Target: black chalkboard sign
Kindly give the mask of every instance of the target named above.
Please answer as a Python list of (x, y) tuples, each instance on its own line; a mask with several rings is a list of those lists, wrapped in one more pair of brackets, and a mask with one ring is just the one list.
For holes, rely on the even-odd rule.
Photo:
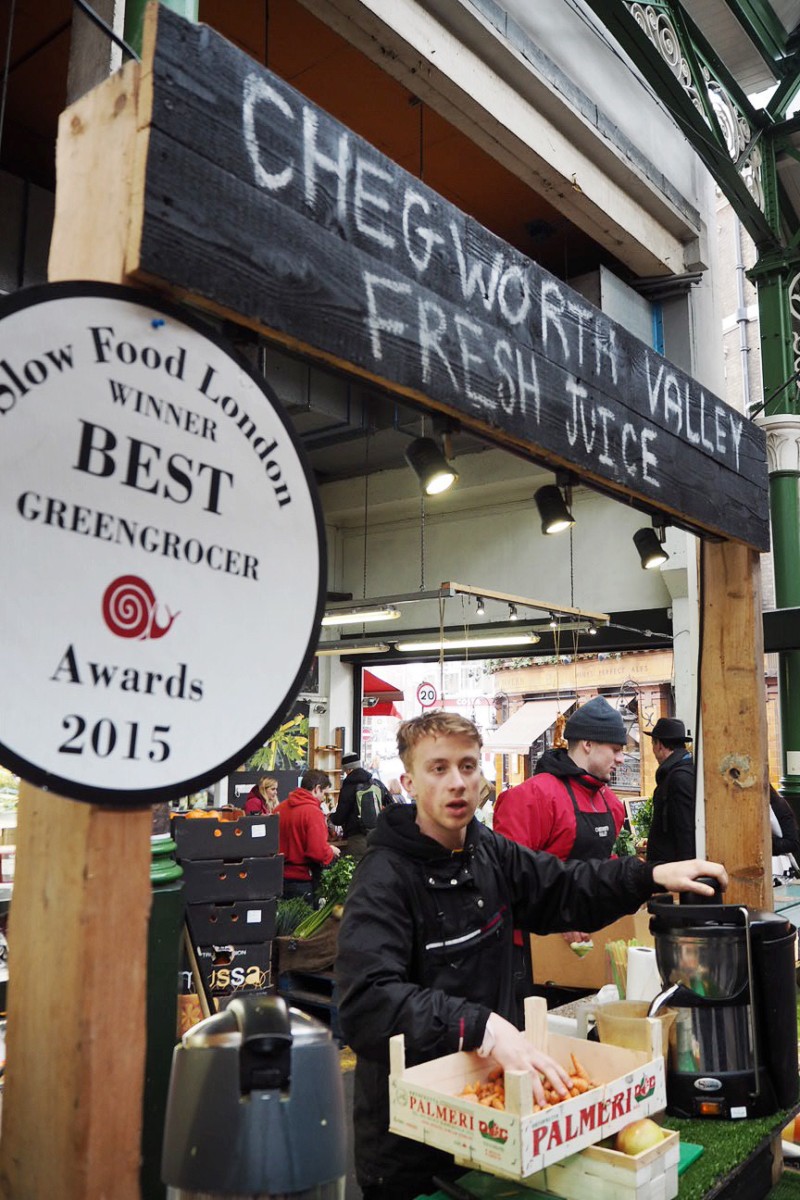
[(204, 26), (189, 24), (161, 6), (152, 66), (152, 106), (137, 271), (140, 278), (165, 281), (287, 344), (452, 415), (497, 444), (516, 447), (553, 466), (568, 466), (584, 479), (699, 530), (767, 550), (769, 509), (765, 437), (762, 431), (562, 283), (452, 205), (266, 69)]

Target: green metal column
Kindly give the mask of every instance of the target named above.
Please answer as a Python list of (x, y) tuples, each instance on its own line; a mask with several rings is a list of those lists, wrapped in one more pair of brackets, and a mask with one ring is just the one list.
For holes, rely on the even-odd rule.
[[(142, 1200), (165, 1200), (167, 1190), (161, 1181), (161, 1159), (165, 1114), (173, 1051), (178, 1038), (178, 988), (184, 914), (183, 870), (174, 859), (175, 843), (167, 833), (157, 832), (152, 838), (151, 880), (153, 891), (148, 937), (146, 1022), (147, 1036), (142, 1131), (142, 1161), (140, 1179)], [(154, 828), (160, 814), (157, 809), (154, 814)]]
[[(785, 260), (779, 265), (761, 261), (752, 272), (758, 290), (764, 396), (770, 399), (766, 406), (766, 415), (757, 422), (767, 431), (773, 556), (776, 606), (780, 608), (800, 605), (800, 422), (797, 381), (791, 381), (796, 369), (792, 339), (798, 331), (796, 312), (800, 315), (800, 263)], [(779, 654), (779, 676), (782, 752), (782, 788), (796, 812), (800, 815), (800, 651), (786, 651)]]
[[(142, 34), (144, 13), (148, 0), (127, 0), (125, 7), (124, 38), (127, 43), (137, 54), (141, 56), (142, 42)], [(162, 4), (192, 22), (196, 22), (198, 18), (199, 0), (159, 0)]]

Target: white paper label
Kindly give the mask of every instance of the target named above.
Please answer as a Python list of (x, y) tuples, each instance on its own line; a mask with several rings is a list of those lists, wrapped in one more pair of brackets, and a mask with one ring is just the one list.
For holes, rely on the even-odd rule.
[(261, 923), (262, 918), (262, 914), (260, 910), (248, 910), (247, 915), (247, 924)]
[(788, 773), (792, 775), (800, 775), (800, 751), (787, 751), (786, 755), (787, 769)]

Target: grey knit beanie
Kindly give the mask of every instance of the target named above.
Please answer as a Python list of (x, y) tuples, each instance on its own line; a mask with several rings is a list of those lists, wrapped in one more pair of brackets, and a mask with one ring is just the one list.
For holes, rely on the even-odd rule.
[(578, 708), (567, 720), (564, 730), (564, 737), (569, 741), (590, 740), (604, 743), (625, 745), (627, 740), (625, 726), (620, 713), (607, 702), (603, 697), (597, 696)]

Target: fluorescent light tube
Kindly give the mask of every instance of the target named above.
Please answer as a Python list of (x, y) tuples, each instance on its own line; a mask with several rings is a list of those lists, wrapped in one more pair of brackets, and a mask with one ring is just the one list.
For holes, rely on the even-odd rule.
[(401, 641), (397, 643), (395, 648), (402, 652), (421, 652), (457, 649), (480, 649), (485, 648), (533, 645), (540, 641), (540, 637), (532, 633), (522, 633), (513, 635), (479, 636), (474, 638), (434, 639)]
[(366, 608), (362, 610), (352, 609), (326, 612), (321, 621), (322, 626), (336, 626), (348, 624), (359, 624), (366, 622), (396, 620), (402, 615), (399, 609), (385, 606), (378, 608)]

